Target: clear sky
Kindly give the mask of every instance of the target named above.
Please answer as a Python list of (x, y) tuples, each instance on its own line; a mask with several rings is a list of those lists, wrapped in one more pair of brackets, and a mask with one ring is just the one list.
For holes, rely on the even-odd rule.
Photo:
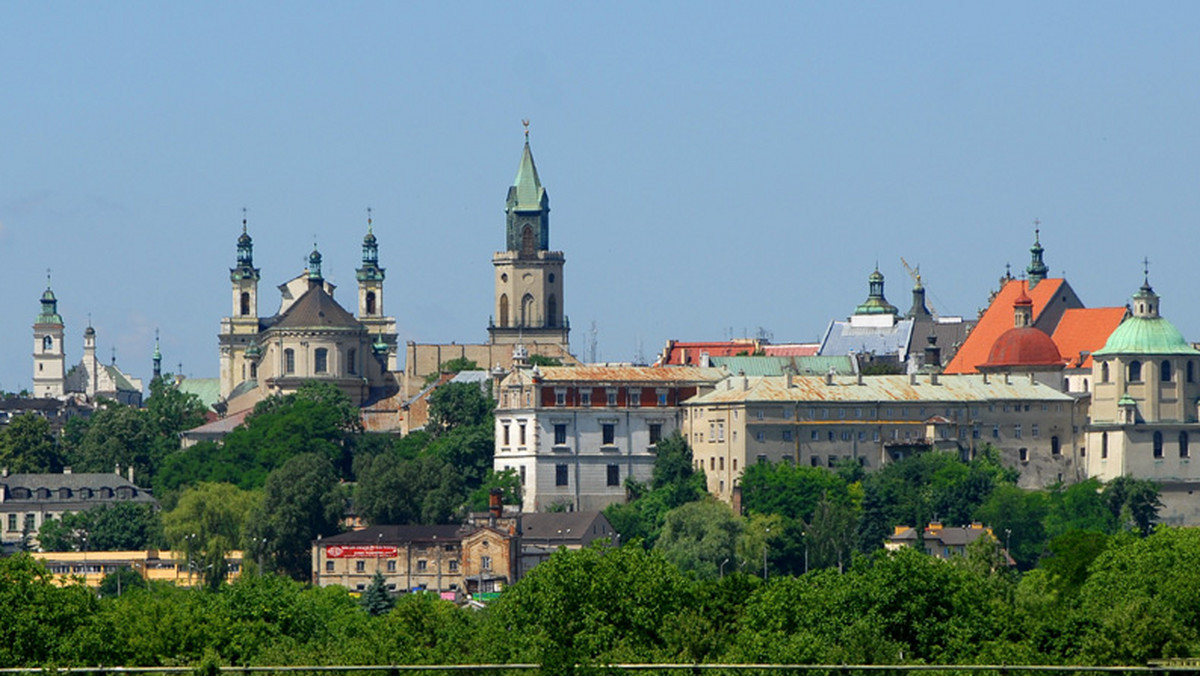
[(1194, 291), (1200, 190), (1200, 3), (1018, 3), (382, 2), (286, 3), (282, 2), (6, 3), (0, 11), (0, 257), (5, 293), (0, 295), (0, 389), (31, 387), (32, 325), (49, 268), (67, 327), (68, 364), (78, 362), (89, 314), (104, 358), (148, 379), (155, 328), (160, 328), (167, 370), (216, 377), (218, 322), (231, 311), (228, 275), (245, 206), (262, 276), (261, 313), (275, 311), (274, 286), (299, 273), (315, 239), (342, 304), (350, 306), (369, 205), (387, 275), (384, 310), (398, 318), (402, 340), (482, 342), (493, 304), (491, 254), (504, 243), (503, 201), (521, 155), (521, 118), (530, 118), (533, 152), (552, 203), (551, 247), (566, 252), (564, 307), (572, 323), (572, 348), (583, 356), (593, 321), (601, 360), (651, 359), (668, 338), (704, 341), (770, 330), (776, 342), (817, 340), (830, 319), (846, 317), (867, 294), (866, 277), (878, 260), (891, 302), (907, 309), (911, 285), (899, 257), (920, 265), (933, 305), (944, 314), (974, 315), (1008, 264), (1025, 267), (1037, 218), (1052, 276), (1065, 275), (1088, 306), (1119, 305), (1139, 286), (1144, 255), (1165, 314), (1192, 340), (1200, 339), (1200, 299)]

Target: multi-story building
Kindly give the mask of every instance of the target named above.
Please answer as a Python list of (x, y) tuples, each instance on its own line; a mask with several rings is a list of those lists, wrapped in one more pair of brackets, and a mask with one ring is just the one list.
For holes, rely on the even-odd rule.
[(623, 367), (591, 366), (530, 368), (523, 366), (524, 357), (518, 355), (518, 366), (500, 382), (495, 421), (495, 470), (516, 470), (523, 485), (523, 511), (534, 512), (556, 507), (572, 510), (598, 510), (625, 499), (624, 482), (628, 479), (645, 482), (651, 478), (655, 444), (681, 427), (680, 403), (712, 386), (726, 374), (720, 369), (688, 367)]
[(9, 474), (6, 469), (0, 470), (0, 542), (4, 551), (12, 551), (23, 543), (27, 546), (37, 546), (37, 531), (48, 519), (61, 519), (65, 513), (74, 513), (123, 501), (158, 504), (147, 490), (133, 484), (133, 470), (129, 467), (128, 478), (116, 473), (73, 473), (67, 469), (63, 473), (31, 474), (25, 473)]
[(847, 458), (871, 469), (920, 451), (932, 449), (950, 450), (968, 458), (985, 443), (997, 448), (1005, 464), (1021, 469), (1021, 486), (1036, 487), (1082, 479), (1082, 470), (1071, 451), (1085, 415), (1074, 397), (1038, 383), (1030, 376), (989, 375), (957, 376), (922, 375), (845, 377), (831, 376), (729, 377), (712, 390), (683, 403), (683, 431), (693, 450), (694, 463), (706, 473), (709, 491), (724, 500), (735, 501), (740, 478), (748, 463), (770, 461), (830, 467)]
[[(34, 558), (40, 560), (55, 577), (55, 583), (62, 585), (70, 584), (80, 579), (89, 587), (99, 587), (105, 576), (127, 568), (134, 571), (147, 581), (166, 582), (181, 586), (199, 586), (203, 579), (201, 562), (189, 559), (186, 552), (150, 549), (130, 551), (97, 551), (41, 552), (33, 554)], [(231, 551), (226, 553), (227, 581), (231, 581), (242, 575), (242, 551)]]
[(1103, 348), (1093, 353), (1090, 423), (1087, 428), (1086, 462), (1088, 474), (1106, 481), (1125, 475), (1157, 481), (1164, 506), (1161, 517), (1166, 524), (1189, 525), (1200, 523), (1200, 503), (1194, 495), (1200, 488), (1200, 465), (1191, 467), (1190, 439), (1200, 437), (1200, 421), (1197, 404), (1200, 399), (1200, 352), (1186, 341), (1176, 327), (1159, 314), (1159, 298), (1147, 281), (1132, 298), (1132, 314), (1111, 334)]
[(340, 585), (352, 590), (363, 591), (377, 573), (382, 575), (389, 590), (395, 592), (424, 591), (437, 593), (450, 600), (458, 600), (460, 595), (498, 592), (516, 579), (518, 560), (516, 537), (508, 531), (486, 526), (458, 525), (378, 525), (314, 541), (312, 552), (312, 581), (319, 586)]

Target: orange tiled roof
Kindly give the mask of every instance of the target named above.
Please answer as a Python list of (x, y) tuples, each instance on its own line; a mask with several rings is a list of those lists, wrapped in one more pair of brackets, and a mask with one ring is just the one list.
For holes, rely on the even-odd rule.
[(1055, 296), (1066, 280), (1059, 278), (1046, 278), (1033, 288), (1025, 290), (1025, 281), (1013, 279), (1008, 281), (1000, 290), (944, 370), (945, 374), (969, 374), (978, 373), (977, 366), (986, 362), (993, 344), (1004, 332), (1014, 327), (1013, 305), (1024, 290), (1033, 303), (1033, 319), (1035, 323), (1046, 306)]
[(810, 344), (792, 344), (770, 345), (763, 345), (762, 348), (766, 356), (792, 357), (793, 356), (815, 356), (819, 353), (820, 343), (812, 343)]
[[(1052, 336), (1062, 355), (1067, 361), (1067, 368), (1090, 368), (1092, 364), (1091, 353), (1104, 346), (1108, 338), (1126, 316), (1127, 311), (1126, 307), (1106, 307), (1102, 308), (1067, 309), (1058, 324)], [(1080, 352), (1087, 352), (1086, 357), (1080, 358)]]

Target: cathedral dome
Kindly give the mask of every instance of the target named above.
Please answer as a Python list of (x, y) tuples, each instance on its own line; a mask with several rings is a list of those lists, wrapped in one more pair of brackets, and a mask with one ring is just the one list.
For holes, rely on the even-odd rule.
[(1052, 338), (1041, 330), (1030, 327), (1009, 329), (996, 340), (992, 347), (987, 360), (980, 368), (1020, 367), (1061, 366), (1065, 363)]

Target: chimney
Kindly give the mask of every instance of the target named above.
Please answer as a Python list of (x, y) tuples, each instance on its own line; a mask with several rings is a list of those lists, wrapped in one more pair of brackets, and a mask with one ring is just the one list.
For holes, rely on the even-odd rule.
[(826, 385), (833, 385), (834, 375), (832, 370), (826, 373), (824, 379)]
[(742, 375), (740, 381), (741, 379), (741, 387), (742, 391), (748, 391), (748, 378), (744, 375)]
[(940, 349), (937, 345), (937, 338), (934, 334), (927, 337), (928, 344), (925, 349), (924, 360), (926, 366), (930, 366), (937, 367), (941, 365)]
[(122, 475), (121, 474), (121, 467), (120, 463), (116, 463), (114, 473), (118, 476)]
[(864, 379), (863, 375), (861, 371), (860, 370), (857, 374), (857, 378), (856, 378), (858, 386), (864, 385)]
[(786, 374), (786, 388), (790, 389), (794, 387), (794, 376), (789, 370)]
[(982, 377), (982, 381), (985, 385), (989, 384), (989, 380), (988, 373), (986, 372), (981, 372)]
[(72, 467), (70, 466), (64, 466), (62, 473), (65, 475), (70, 475), (72, 472)]
[(496, 519), (500, 518), (503, 512), (502, 501), (502, 491), (498, 488), (492, 488), (489, 493), (489, 525), (494, 527)]
[(1007, 385), (1011, 384), (1010, 378), (1010, 374), (1006, 371), (1004, 374), (1004, 384)]
[(930, 373), (930, 381), (931, 385), (939, 385), (939, 374), (935, 373)]
[(8, 477), (9, 475), (9, 469), (7, 466), (0, 468), (0, 477)]
[(130, 465), (127, 469), (127, 475), (129, 483), (134, 483), (134, 466)]
[(913, 386), (917, 385), (917, 373), (910, 373), (908, 377), (909, 379), (909, 385)]

